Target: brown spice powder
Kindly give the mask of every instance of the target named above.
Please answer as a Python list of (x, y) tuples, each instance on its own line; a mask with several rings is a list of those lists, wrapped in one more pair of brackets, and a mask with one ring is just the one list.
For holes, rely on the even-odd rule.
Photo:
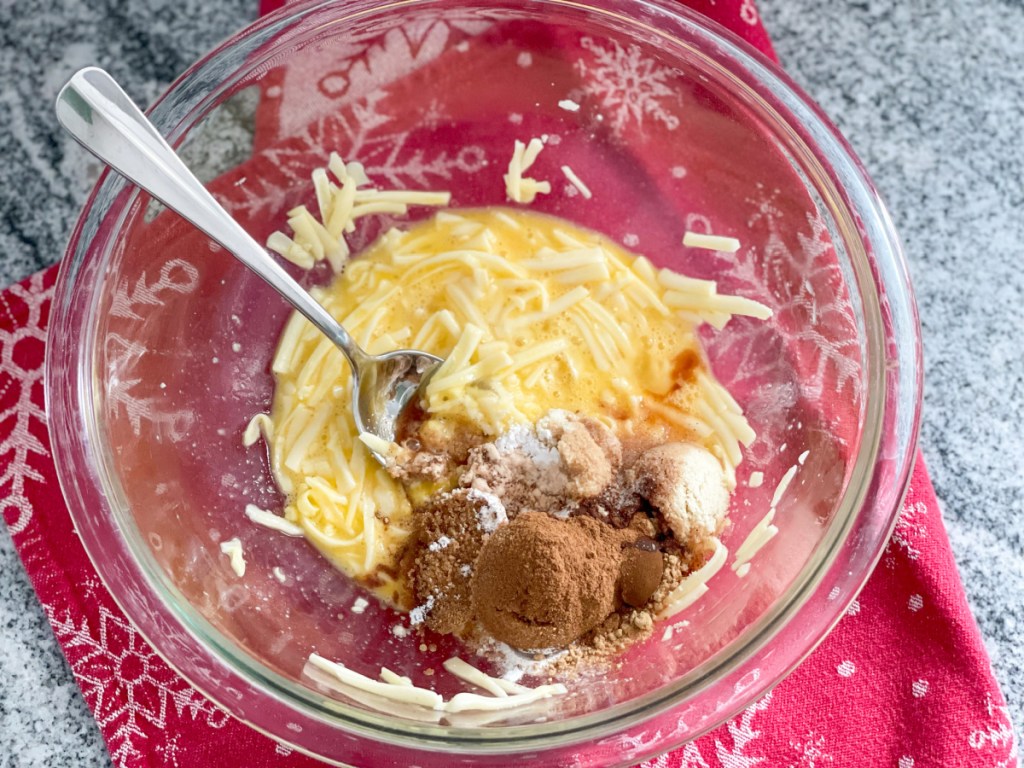
[(406, 556), (409, 576), (419, 605), (430, 606), (424, 617), (425, 624), (437, 632), (460, 634), (472, 620), (471, 587), (472, 565), (476, 560), (487, 536), (481, 525), (480, 512), (485, 503), (465, 488), (433, 496), (429, 503), (417, 509), (415, 518), (416, 534)]
[(484, 628), (497, 639), (523, 651), (566, 646), (598, 625), (616, 610), (621, 547), (628, 532), (615, 530), (589, 517), (576, 517), (563, 522), (544, 513), (526, 512), (496, 531), (481, 550), (472, 585), (474, 612)]

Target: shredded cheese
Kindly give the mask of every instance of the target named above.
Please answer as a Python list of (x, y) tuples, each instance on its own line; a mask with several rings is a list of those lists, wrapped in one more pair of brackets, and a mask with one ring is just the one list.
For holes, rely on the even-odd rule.
[(773, 495), (770, 505), (773, 508), (777, 507), (781, 499), (798, 470), (798, 465), (793, 465), (786, 472), (781, 479)]
[(259, 413), (252, 417), (244, 431), (242, 441), (244, 447), (251, 447), (262, 437), (269, 443), (273, 437), (273, 422), (269, 415), (264, 413)]
[(243, 577), (245, 573), (246, 567), (242, 545), (237, 537), (220, 543), (220, 548), (221, 552), (228, 556), (230, 565), (232, 569), (238, 577)]
[(549, 181), (540, 181), (523, 175), (532, 166), (544, 145), (540, 138), (532, 138), (529, 143), (525, 145), (519, 140), (515, 140), (513, 155), (509, 163), (508, 170), (504, 177), (507, 197), (514, 202), (529, 204), (533, 202), (537, 194), (550, 194), (551, 188)]
[(740, 247), (740, 241), (736, 238), (691, 232), (687, 231), (684, 236), (683, 241), (683, 245), (687, 247), (699, 248), (730, 253), (736, 252)]
[(587, 186), (571, 168), (567, 165), (562, 165), (561, 170), (571, 184), (582, 194), (585, 199), (590, 199), (594, 196), (591, 191)]
[[(406, 215), (409, 205), (426, 206), (447, 206), (452, 198), (450, 192), (360, 189), (370, 183), (363, 166), (356, 162), (345, 163), (337, 153), (331, 153), (327, 169), (315, 169), (311, 175), (317, 202), (318, 218), (303, 205), (289, 211), (288, 226), (292, 230), (293, 238), (281, 232), (272, 233), (266, 242), (267, 248), (303, 269), (309, 269), (326, 259), (335, 273), (341, 272), (351, 251), (343, 235), (355, 231), (355, 221), (366, 216), (379, 214)], [(328, 171), (333, 174), (338, 183), (331, 182)]]
[(568, 693), (563, 684), (547, 684), (532, 688), (488, 676), (457, 657), (444, 662), (444, 668), (460, 679), (483, 688), (493, 695), (488, 696), (467, 692), (456, 693), (449, 701), (434, 691), (414, 685), (410, 678), (400, 675), (385, 667), (381, 668), (379, 681), (355, 671), (338, 662), (333, 662), (314, 653), (309, 656), (308, 666), (325, 673), (349, 688), (376, 695), (385, 701), (403, 705), (411, 705), (433, 711), (448, 713), (509, 711), (521, 708), (538, 701)]
[(400, 676), (389, 669), (385, 667), (381, 668), (380, 676), (381, 680), (388, 684), (400, 686), (410, 687), (414, 686), (410, 678), (405, 676)]
[(303, 529), (299, 526), (278, 515), (252, 504), (247, 504), (245, 508), (245, 513), (249, 520), (255, 523), (290, 536), (298, 537), (304, 534)]
[(384, 439), (371, 433), (365, 432), (361, 432), (358, 437), (361, 442), (368, 447), (371, 451), (387, 458), (393, 458), (397, 456), (400, 449), (396, 443)]
[[(498, 683), (498, 679), (490, 677), (458, 657), (451, 657), (443, 663), (444, 668), (452, 674), (469, 683), (482, 688), (497, 697), (504, 698), (508, 696), (508, 691)], [(523, 687), (522, 692), (528, 690)]]
[(433, 691), (412, 685), (396, 684), (375, 680), (352, 670), (340, 663), (330, 661), (314, 653), (307, 659), (311, 665), (333, 676), (340, 682), (362, 691), (379, 695), (383, 698), (403, 703), (419, 705), (431, 709), (442, 709), (445, 701), (441, 695)]
[(734, 554), (733, 570), (742, 579), (749, 571), (749, 561), (773, 538), (778, 534), (779, 530), (773, 523), (776, 510), (774, 505), (754, 527)]
[(706, 583), (719, 572), (726, 561), (728, 556), (728, 550), (719, 540), (715, 539), (715, 549), (711, 557), (704, 566), (688, 575), (669, 595), (659, 617), (663, 618), (675, 615), (692, 605), (710, 590)]
[[(800, 467), (809, 455), (809, 451), (805, 451), (798, 458), (798, 463), (790, 467), (780, 480), (773, 494), (769, 510), (766, 514), (755, 526), (735, 553), (735, 558), (732, 568), (740, 578), (745, 577), (750, 569), (749, 561), (780, 531), (773, 523), (778, 505)], [(754, 475), (758, 476), (758, 487), (764, 479), (762, 473), (752, 473), (750, 483), (753, 488)]]

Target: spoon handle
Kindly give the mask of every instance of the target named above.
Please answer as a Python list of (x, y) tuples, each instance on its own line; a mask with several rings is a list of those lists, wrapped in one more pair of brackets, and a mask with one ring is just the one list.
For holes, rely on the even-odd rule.
[(61, 90), (56, 105), (57, 120), (82, 146), (116, 171), (176, 212), (230, 252), (265, 281), (343, 351), (355, 370), (367, 356), (329, 313), (286, 272), (280, 264), (230, 216), (191, 172), (150, 122), (110, 75), (102, 69), (91, 67), (78, 71)]

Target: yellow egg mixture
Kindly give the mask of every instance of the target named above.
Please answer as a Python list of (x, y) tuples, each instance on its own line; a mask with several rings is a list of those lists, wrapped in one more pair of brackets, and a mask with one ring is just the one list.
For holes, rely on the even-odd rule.
[[(721, 328), (734, 313), (764, 318), (771, 312), (753, 300), (717, 294), (714, 283), (655, 269), (647, 259), (632, 255), (605, 238), (559, 219), (512, 209), (492, 208), (441, 213), (402, 232), (393, 228), (315, 296), (366, 350), (374, 354), (410, 346), (446, 358), (426, 388), (427, 417), (451, 424), (468, 423), (494, 437), (516, 423), (532, 423), (549, 409), (566, 409), (601, 418), (626, 440), (633, 435), (701, 442), (721, 460), (731, 483), (744, 446), (755, 437), (737, 404), (704, 367), (695, 330), (703, 321)], [(396, 563), (412, 530), (410, 503), (405, 488), (379, 465), (359, 438), (352, 416), (350, 371), (341, 352), (297, 313), (285, 328), (272, 368), (277, 381), (268, 439), (274, 476), (289, 499), (285, 514), (333, 564), (390, 602), (401, 604), (407, 594)]]

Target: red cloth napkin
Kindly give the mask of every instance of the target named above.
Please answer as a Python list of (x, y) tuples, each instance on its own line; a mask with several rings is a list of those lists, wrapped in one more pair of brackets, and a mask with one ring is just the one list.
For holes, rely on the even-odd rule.
[[(1016, 766), (1016, 745), (1003, 698), (993, 678), (982, 642), (967, 606), (931, 484), (919, 457), (897, 530), (878, 569), (835, 630), (794, 674), (737, 718), (682, 749), (648, 762), (653, 767), (882, 765), (903, 768), (941, 765)], [(50, 454), (42, 387), (43, 350), (56, 270), (52, 268), (0, 294), (0, 507), (26, 568), (77, 679), (107, 741), (115, 765), (124, 767), (237, 765), (241, 754), (249, 767), (318, 765), (229, 718), (165, 665), (120, 612), (100, 582), (75, 535), (58, 486)], [(693, 0), (689, 4), (774, 56), (752, 0)], [(278, 4), (272, 0), (263, 4), (264, 13)], [(258, 141), (272, 142), (275, 137), (264, 134)]]

